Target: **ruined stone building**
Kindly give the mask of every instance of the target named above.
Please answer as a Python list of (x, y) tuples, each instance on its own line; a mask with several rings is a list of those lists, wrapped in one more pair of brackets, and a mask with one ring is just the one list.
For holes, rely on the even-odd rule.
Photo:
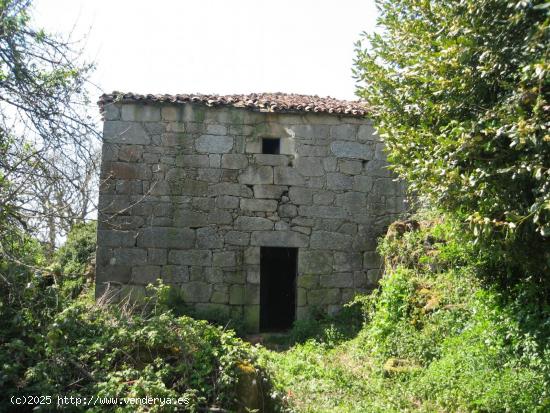
[(366, 108), (359, 103), (312, 96), (276, 94), (217, 96), (195, 95), (140, 95), (115, 93), (101, 96), (100, 105), (104, 119), (104, 139), (102, 155), (96, 280), (98, 297), (105, 293), (137, 300), (145, 295), (145, 286), (159, 279), (180, 289), (185, 300), (199, 312), (242, 318), (250, 330), (271, 330), (288, 328), (294, 320), (306, 317), (314, 310), (335, 312), (358, 292), (374, 287), (380, 275), (380, 261), (375, 251), (376, 243), (390, 222), (404, 211), (404, 187), (394, 180), (387, 166), (382, 144), (366, 117)]

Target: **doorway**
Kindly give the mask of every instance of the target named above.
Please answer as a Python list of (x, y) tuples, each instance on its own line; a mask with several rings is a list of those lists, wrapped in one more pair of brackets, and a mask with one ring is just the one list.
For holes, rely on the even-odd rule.
[(296, 248), (272, 247), (261, 247), (260, 252), (260, 331), (273, 331), (290, 329), (295, 319), (296, 307), (296, 281), (298, 249)]

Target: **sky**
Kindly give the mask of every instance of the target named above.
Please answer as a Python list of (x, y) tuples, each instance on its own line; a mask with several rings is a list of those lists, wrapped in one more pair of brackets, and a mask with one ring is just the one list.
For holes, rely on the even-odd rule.
[(95, 62), (97, 68), (91, 79), (100, 88), (90, 93), (118, 91), (140, 93), (210, 93), (221, 94), (267, 92), (299, 93), (355, 100), (355, 81), (352, 77), (354, 45), (363, 31), (371, 32), (375, 29), (376, 11), (374, 1), (348, 0), (329, 1), (279, 0), (270, 2), (259, 0), (146, 0), (34, 0), (33, 15), (35, 25), (66, 37), (69, 32), (73, 40), (81, 40), (85, 60)]

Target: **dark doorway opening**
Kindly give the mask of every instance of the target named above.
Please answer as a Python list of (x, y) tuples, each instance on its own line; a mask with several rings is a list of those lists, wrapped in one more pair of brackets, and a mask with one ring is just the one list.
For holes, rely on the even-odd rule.
[(296, 305), (296, 280), (298, 248), (269, 247), (261, 247), (260, 254), (260, 331), (273, 331), (289, 329), (292, 325), (295, 319)]

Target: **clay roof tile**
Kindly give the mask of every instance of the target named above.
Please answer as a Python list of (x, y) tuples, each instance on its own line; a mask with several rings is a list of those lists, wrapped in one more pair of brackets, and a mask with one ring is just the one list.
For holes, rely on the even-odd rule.
[(130, 93), (115, 92), (108, 94), (103, 94), (97, 102), (103, 112), (104, 105), (115, 102), (132, 103), (169, 103), (182, 104), (190, 102), (204, 104), (210, 106), (221, 106), (246, 107), (253, 110), (279, 112), (304, 112), (323, 113), (362, 117), (367, 114), (368, 110), (364, 102), (339, 100), (334, 98), (295, 94), (271, 93), (240, 95), (214, 95), (192, 94), (178, 94), (174, 95), (164, 94), (155, 95), (150, 93), (146, 95)]

